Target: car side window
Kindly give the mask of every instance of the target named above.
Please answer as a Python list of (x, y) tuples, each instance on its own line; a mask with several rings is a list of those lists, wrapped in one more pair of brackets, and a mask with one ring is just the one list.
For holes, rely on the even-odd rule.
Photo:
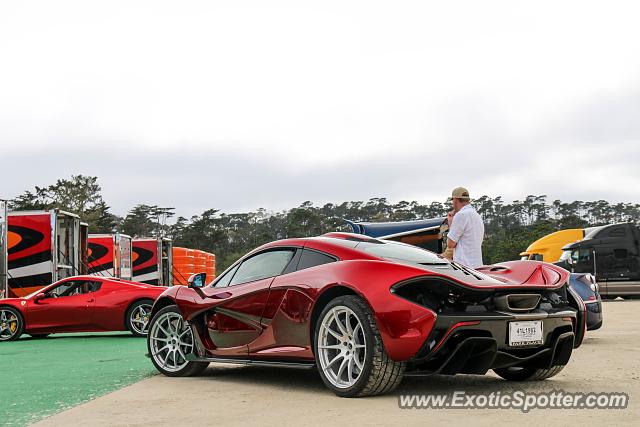
[(333, 257), (314, 250), (304, 249), (300, 258), (297, 269), (298, 271), (301, 270), (329, 263), (337, 261), (334, 257)]
[(247, 259), (240, 264), (228, 285), (231, 286), (263, 279), (280, 275), (294, 256), (295, 249), (278, 249), (276, 250), (269, 250), (255, 255)]
[(48, 291), (47, 297), (51, 297), (55, 298), (78, 295), (90, 293), (99, 290), (102, 284), (100, 281), (72, 281), (67, 281), (59, 285)]
[(55, 287), (47, 292), (47, 297), (57, 298), (77, 295), (82, 293), (82, 282), (74, 281), (67, 281)]
[(84, 287), (85, 292), (82, 293), (89, 293), (98, 291), (101, 287), (102, 286), (102, 282), (96, 281), (86, 281)]
[(238, 268), (239, 264), (221, 276), (215, 281), (214, 286), (215, 287), (227, 287)]

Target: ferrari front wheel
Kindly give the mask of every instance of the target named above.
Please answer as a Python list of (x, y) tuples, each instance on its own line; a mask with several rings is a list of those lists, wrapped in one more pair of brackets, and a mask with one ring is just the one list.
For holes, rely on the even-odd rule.
[(335, 298), (327, 305), (319, 316), (314, 335), (314, 344), (316, 363), (322, 379), (326, 386), (340, 397), (358, 397), (382, 394), (392, 390), (400, 383), (405, 367), (405, 362), (398, 362), (391, 360), (385, 351), (382, 340), (370, 308), (360, 297), (348, 295)]
[(188, 361), (186, 355), (192, 353), (194, 349), (194, 341), (191, 328), (183, 318), (177, 306), (172, 305), (163, 308), (156, 313), (150, 322), (147, 340), (149, 354), (156, 369), (167, 376), (192, 376), (202, 373), (209, 363)]
[(24, 324), (23, 319), (19, 311), (11, 307), (4, 306), (6, 307), (0, 307), (0, 341), (9, 341), (18, 339), (22, 334), (24, 330)]

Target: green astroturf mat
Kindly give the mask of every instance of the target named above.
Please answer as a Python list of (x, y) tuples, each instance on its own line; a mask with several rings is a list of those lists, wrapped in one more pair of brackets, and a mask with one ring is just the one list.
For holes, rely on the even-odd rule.
[(39, 420), (47, 416), (118, 389), (152, 375), (156, 372), (150, 360), (146, 356), (146, 339), (137, 338), (126, 332), (116, 333), (85, 333), (52, 335), (45, 339), (33, 339), (26, 335), (17, 341), (7, 342), (0, 342), (0, 425), (13, 426), (24, 426)]

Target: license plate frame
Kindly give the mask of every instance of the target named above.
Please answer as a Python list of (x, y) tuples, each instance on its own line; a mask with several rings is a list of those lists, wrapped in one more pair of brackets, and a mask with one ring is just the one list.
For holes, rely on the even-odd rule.
[(509, 322), (508, 337), (509, 346), (514, 347), (521, 347), (538, 346), (544, 344), (543, 327), (543, 320), (534, 320), (532, 321), (515, 321)]

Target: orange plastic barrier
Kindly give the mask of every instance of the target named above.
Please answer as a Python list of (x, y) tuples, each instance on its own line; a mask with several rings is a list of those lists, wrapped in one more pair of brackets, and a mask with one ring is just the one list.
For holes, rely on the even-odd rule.
[(215, 278), (215, 255), (201, 250), (178, 247), (174, 247), (172, 252), (173, 258), (173, 285), (188, 285), (188, 279), (192, 274), (199, 273), (207, 273), (206, 282), (208, 283)]
[(173, 259), (173, 263), (174, 265), (179, 264), (195, 264), (195, 258), (192, 256), (174, 256)]
[(187, 285), (188, 278), (195, 273), (195, 250), (187, 248), (177, 247), (172, 247), (173, 263), (173, 285)]
[(172, 252), (174, 256), (194, 256), (195, 252), (195, 251), (196, 250), (187, 248), (179, 247), (172, 247)]
[(211, 281), (212, 280), (216, 277), (215, 264), (215, 255), (210, 253), (206, 253), (206, 265), (207, 281)]

